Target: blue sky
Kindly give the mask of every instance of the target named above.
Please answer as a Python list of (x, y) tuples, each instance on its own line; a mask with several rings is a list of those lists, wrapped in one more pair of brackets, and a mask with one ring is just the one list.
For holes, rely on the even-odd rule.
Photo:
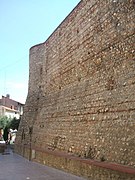
[(32, 45), (38, 44), (45, 41), (48, 37), (62, 21), (71, 11), (79, 2), (81, 0), (0, 0), (0, 96), (3, 95), (10, 94), (10, 97), (15, 100), (24, 103), (26, 99), (28, 86), (29, 66), (29, 50)]

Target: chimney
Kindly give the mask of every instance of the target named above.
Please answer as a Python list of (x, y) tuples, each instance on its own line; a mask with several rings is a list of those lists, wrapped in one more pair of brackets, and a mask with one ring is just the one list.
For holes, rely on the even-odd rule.
[(6, 94), (6, 98), (10, 99), (8, 98), (10, 98), (10, 94)]

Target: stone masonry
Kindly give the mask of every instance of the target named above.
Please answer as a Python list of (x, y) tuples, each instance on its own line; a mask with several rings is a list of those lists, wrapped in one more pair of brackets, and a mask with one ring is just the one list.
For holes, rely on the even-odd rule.
[[(77, 157), (86, 159), (116, 163), (121, 165), (125, 165), (128, 167), (135, 168), (135, 55), (134, 43), (135, 41), (135, 0), (82, 0), (69, 15), (57, 28), (44, 43), (33, 46), (30, 50), (30, 59), (29, 86), (28, 95), (24, 109), (24, 113), (16, 141), (16, 151), (26, 157), (46, 164), (45, 159), (45, 151), (63, 153)], [(49, 165), (55, 164), (55, 157)], [(109, 180), (108, 176), (103, 180)], [(114, 176), (114, 180), (119, 179)]]

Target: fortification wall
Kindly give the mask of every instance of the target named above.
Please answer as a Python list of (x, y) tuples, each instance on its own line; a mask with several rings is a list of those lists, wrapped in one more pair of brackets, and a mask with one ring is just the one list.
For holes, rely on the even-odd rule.
[[(30, 67), (29, 90), (23, 117), (18, 134), (16, 151), (24, 156), (29, 157), (29, 153), (21, 144), (29, 145), (33, 149), (33, 153), (32, 157), (39, 161), (43, 162), (44, 156), (40, 157), (35, 149), (57, 151), (71, 154), (80, 157), (99, 160), (100, 161), (115, 162), (124, 165), (135, 167), (135, 78), (134, 39), (134, 19), (135, 13), (133, 0), (82, 0), (78, 5), (43, 44), (36, 45), (30, 49)], [(29, 131), (30, 127), (34, 130), (32, 133)]]

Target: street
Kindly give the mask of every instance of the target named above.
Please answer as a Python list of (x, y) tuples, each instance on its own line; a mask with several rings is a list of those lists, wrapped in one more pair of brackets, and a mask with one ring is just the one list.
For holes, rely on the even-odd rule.
[(21, 156), (14, 153), (12, 151), (10, 148), (7, 148), (4, 154), (0, 154), (0, 180), (87, 180), (84, 178), (78, 177), (74, 175), (69, 174), (59, 170), (46, 166), (33, 162), (29, 161)]

